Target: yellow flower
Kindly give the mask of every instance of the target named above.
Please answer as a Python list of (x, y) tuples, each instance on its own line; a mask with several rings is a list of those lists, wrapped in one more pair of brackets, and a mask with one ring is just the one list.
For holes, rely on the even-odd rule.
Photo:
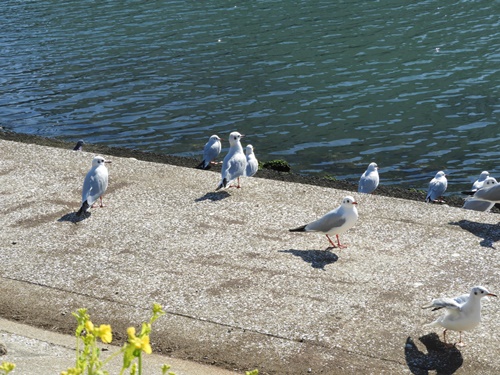
[(3, 362), (0, 366), (0, 370), (5, 371), (7, 373), (8, 373), (14, 370), (16, 366), (14, 363), (7, 362)]
[(134, 327), (130, 327), (127, 329), (128, 339), (129, 343), (136, 349), (139, 349), (143, 351), (147, 354), (151, 354), (152, 353), (152, 349), (150, 345), (150, 339), (148, 335), (147, 335), (143, 337), (139, 337), (135, 336), (135, 332), (136, 332)]
[(97, 330), (96, 332), (96, 336), (100, 337), (102, 342), (105, 343), (110, 343), (112, 340), (112, 330), (110, 325), (101, 324)]
[(86, 329), (87, 333), (92, 334), (94, 330), (94, 326), (92, 322), (89, 320), (88, 319), (85, 323), (85, 331)]
[(82, 370), (75, 368), (71, 368), (66, 371), (61, 372), (61, 375), (80, 375), (82, 374)]

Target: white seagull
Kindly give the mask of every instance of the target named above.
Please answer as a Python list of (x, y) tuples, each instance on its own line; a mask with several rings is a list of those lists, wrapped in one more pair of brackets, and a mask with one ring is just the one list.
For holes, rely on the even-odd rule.
[(245, 147), (247, 165), (245, 173), (246, 177), (252, 177), (258, 170), (258, 161), (255, 156), (253, 146), (249, 144)]
[(477, 200), (487, 201), (493, 203), (500, 203), (500, 184), (494, 184), (491, 186), (487, 187), (483, 186), (483, 188), (478, 190), (472, 197)]
[(358, 192), (362, 193), (371, 194), (378, 186), (379, 182), (379, 178), (378, 167), (376, 163), (372, 162), (369, 165), (366, 171), (362, 175), (359, 181)]
[[(494, 202), (479, 200), (473, 197), (470, 197), (465, 200), (463, 207), (465, 209), (473, 210), (477, 211), (486, 212), (490, 210), (495, 204)], [(498, 183), (496, 179), (492, 177), (487, 177), (483, 182), (483, 183), (479, 189), (486, 189)]]
[(221, 151), (221, 139), (216, 135), (212, 135), (207, 142), (204, 147), (203, 159), (201, 163), (196, 167), (198, 168), (205, 169), (209, 168), (211, 163), (216, 163), (213, 161), (217, 158)]
[(438, 202), (439, 198), (443, 195), (446, 190), (447, 186), (447, 181), (445, 173), (443, 171), (439, 171), (433, 179), (429, 183), (428, 193), (426, 197), (425, 202)]
[(217, 190), (228, 187), (232, 187), (231, 182), (237, 179), (238, 183), (236, 187), (240, 189), (240, 177), (245, 175), (247, 163), (245, 154), (239, 140), (244, 136), (237, 132), (231, 132), (229, 138), (230, 148), (223, 161), (221, 172), (221, 180), (216, 189)]
[[(356, 207), (357, 203), (352, 196), (346, 196), (339, 207), (329, 212), (319, 219), (311, 223), (289, 230), (291, 232), (319, 232), (325, 234), (332, 247), (334, 248), (338, 246), (339, 250), (348, 246), (340, 244), (339, 235), (344, 233), (352, 227), (354, 226), (358, 218), (358, 213)], [(337, 246), (329, 236), (331, 235), (336, 235), (337, 241)]]
[(482, 171), (478, 179), (474, 182), (472, 187), (472, 191), (476, 191), (481, 188), (482, 188), (485, 181), (489, 176), (489, 172), (487, 171)]
[(462, 331), (468, 331), (473, 329), (478, 326), (481, 320), (481, 298), (488, 296), (498, 297), (485, 288), (481, 286), (476, 286), (471, 289), (470, 294), (465, 294), (455, 298), (445, 298), (435, 299), (428, 305), (422, 308), (433, 308), (432, 311), (438, 310), (444, 308), (446, 313), (436, 320), (426, 326), (440, 326), (444, 328), (443, 335), (446, 344), (446, 334), (447, 330), (459, 331), (460, 335), (459, 341), (457, 345), (462, 346), (466, 345), (462, 341)]
[(82, 192), (82, 203), (81, 207), (77, 213), (77, 216), (80, 216), (84, 213), (88, 212), (89, 208), (94, 206), (92, 205), (100, 198), (100, 207), (104, 207), (102, 200), (102, 196), (106, 191), (108, 184), (108, 170), (105, 165), (105, 163), (112, 163), (97, 155), (92, 161), (92, 166), (84, 180)]

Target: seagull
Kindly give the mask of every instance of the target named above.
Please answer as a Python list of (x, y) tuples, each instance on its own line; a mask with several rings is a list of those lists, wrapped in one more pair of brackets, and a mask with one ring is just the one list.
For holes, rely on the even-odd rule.
[(75, 151), (83, 151), (83, 145), (86, 143), (82, 140), (79, 140), (76, 144), (73, 149)]
[(196, 167), (202, 169), (208, 169), (211, 163), (217, 164), (213, 161), (217, 158), (221, 151), (221, 139), (216, 135), (212, 135), (207, 142), (204, 147), (203, 159), (201, 163)]
[(433, 179), (429, 183), (428, 193), (426, 197), (425, 202), (434, 202), (439, 203), (439, 198), (443, 195), (446, 190), (447, 186), (447, 181), (445, 173), (443, 171), (439, 171)]
[(486, 296), (491, 296), (496, 297), (498, 296), (490, 292), (485, 288), (481, 286), (472, 287), (470, 294), (465, 294), (455, 298), (445, 298), (435, 299), (428, 305), (421, 308), (432, 308), (433, 311), (445, 308), (445, 314), (426, 326), (440, 326), (444, 327), (443, 336), (446, 345), (446, 334), (447, 330), (459, 331), (460, 335), (459, 342), (455, 345), (462, 346), (466, 345), (462, 341), (462, 331), (468, 331), (478, 326), (481, 320), (481, 299)]
[(253, 149), (253, 146), (249, 144), (245, 147), (247, 165), (245, 175), (248, 177), (252, 177), (258, 170), (258, 161), (255, 156)]
[(472, 197), (473, 199), (485, 201), (493, 203), (500, 203), (500, 184), (493, 184), (492, 186), (486, 187), (485, 186), (481, 189), (478, 190)]
[[(346, 196), (343, 200), (340, 206), (329, 212), (319, 219), (311, 223), (289, 230), (291, 232), (319, 232), (325, 234), (332, 247), (334, 248), (338, 246), (339, 250), (348, 246), (340, 244), (339, 235), (344, 233), (352, 227), (353, 227), (358, 218), (358, 213), (356, 207), (357, 203), (352, 196)], [(336, 235), (337, 241), (337, 246), (332, 240), (328, 235)]]
[[(465, 209), (486, 212), (490, 210), (495, 204), (494, 202), (479, 200), (473, 197), (470, 197), (465, 200), (463, 207)], [(496, 179), (492, 177), (487, 177), (479, 189), (487, 188), (493, 185), (498, 183)]]
[(376, 163), (372, 162), (369, 165), (366, 171), (362, 175), (359, 181), (358, 192), (363, 193), (370, 194), (378, 187), (379, 181), (378, 167)]
[(482, 188), (485, 181), (489, 176), (489, 172), (487, 171), (482, 171), (478, 179), (473, 183), (472, 190), (477, 190), (481, 188)]
[(244, 136), (237, 132), (231, 132), (229, 138), (230, 148), (223, 161), (221, 172), (221, 180), (216, 190), (228, 187), (232, 187), (231, 182), (237, 179), (238, 183), (236, 187), (241, 188), (239, 177), (244, 176), (247, 164), (246, 157), (241, 146), (240, 139)]
[(84, 180), (82, 192), (82, 205), (76, 216), (80, 216), (84, 213), (88, 212), (89, 208), (93, 207), (94, 202), (100, 199), (100, 207), (104, 207), (102, 200), (102, 196), (106, 191), (108, 184), (108, 170), (105, 165), (105, 163), (112, 163), (100, 156), (96, 156), (92, 161), (92, 166)]

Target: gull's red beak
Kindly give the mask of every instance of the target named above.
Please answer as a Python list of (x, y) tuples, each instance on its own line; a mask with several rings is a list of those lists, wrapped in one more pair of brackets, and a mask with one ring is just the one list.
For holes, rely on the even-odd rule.
[(487, 296), (497, 297), (497, 295), (492, 293), (488, 293)]

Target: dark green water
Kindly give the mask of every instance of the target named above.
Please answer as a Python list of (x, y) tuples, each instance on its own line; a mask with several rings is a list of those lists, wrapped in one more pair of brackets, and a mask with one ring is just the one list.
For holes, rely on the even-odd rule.
[(440, 168), (449, 174), (449, 192), (468, 187), (483, 169), (500, 178), (499, 74), (500, 64), (500, 1), (492, 1), (396, 1), (195, 1), (3, 1), (0, 11), (0, 125), (19, 132), (134, 148), (197, 157), (211, 133), (225, 138), (234, 129), (246, 134), (245, 143), (253, 143), (257, 157), (266, 160), (282, 157), (290, 162), (296, 172), (325, 174), (356, 181), (372, 160), (380, 165), (381, 183), (423, 188)]

